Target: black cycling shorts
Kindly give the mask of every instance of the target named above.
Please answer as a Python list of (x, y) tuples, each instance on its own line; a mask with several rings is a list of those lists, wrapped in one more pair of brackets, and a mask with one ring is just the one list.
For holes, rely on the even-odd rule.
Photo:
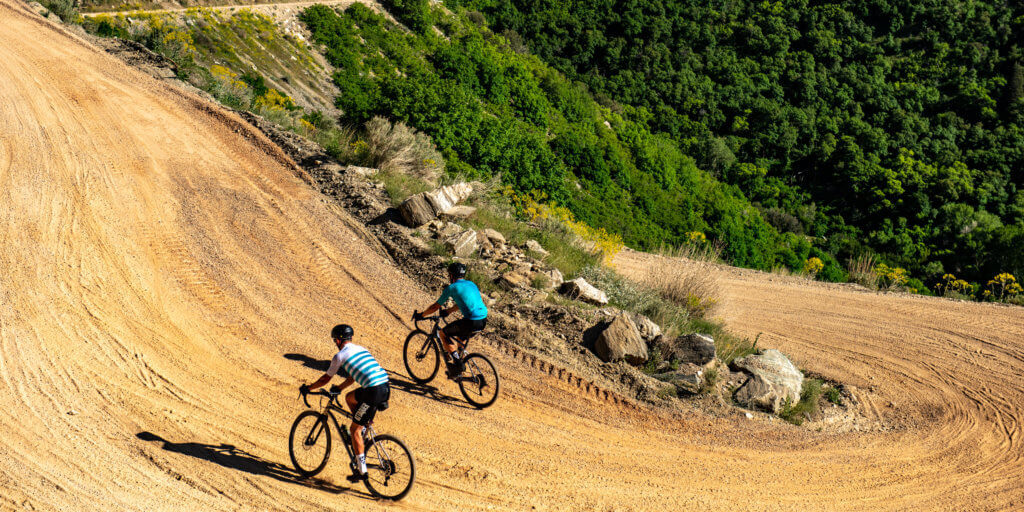
[(478, 320), (471, 320), (462, 318), (445, 326), (443, 330), (447, 336), (454, 336), (460, 339), (464, 342), (468, 341), (474, 336), (486, 327), (486, 318)]
[(370, 424), (373, 420), (377, 411), (382, 410), (387, 407), (380, 407), (389, 400), (390, 392), (389, 384), (381, 384), (381, 385), (364, 388), (359, 388), (354, 391), (354, 395), (357, 402), (353, 417), (354, 423), (364, 426)]

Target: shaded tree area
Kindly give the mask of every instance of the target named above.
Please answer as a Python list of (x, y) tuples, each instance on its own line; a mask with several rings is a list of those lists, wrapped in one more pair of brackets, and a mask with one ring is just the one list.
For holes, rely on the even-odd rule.
[(869, 251), (928, 280), (950, 271), (980, 281), (1000, 272), (1022, 273), (1020, 255), (1024, 250), (1024, 96), (1024, 7), (1015, 2), (943, 0), (793, 1), (788, 2), (597, 0), (590, 2), (561, 2), (554, 0), (448, 0), (449, 7), (467, 9), (571, 79), (583, 82), (603, 104), (660, 134), (703, 169), (743, 192), (778, 231), (814, 237), (822, 247), (842, 260)]

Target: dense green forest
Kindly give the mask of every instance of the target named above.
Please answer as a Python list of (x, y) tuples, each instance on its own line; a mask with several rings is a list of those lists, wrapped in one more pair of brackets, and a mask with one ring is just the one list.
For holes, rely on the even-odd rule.
[(649, 127), (658, 123), (644, 108), (608, 108), (597, 103), (582, 83), (574, 82), (536, 57), (518, 52), (510, 42), (467, 18), (464, 12), (441, 15), (423, 2), (385, 2), (412, 31), (404, 30), (359, 3), (340, 13), (323, 5), (305, 9), (302, 18), (336, 70), (333, 79), (341, 90), (336, 102), (347, 123), (362, 123), (376, 114), (403, 121), (429, 134), (445, 156), (448, 171), (470, 177), (497, 176), (520, 192), (533, 192), (546, 200), (567, 206), (580, 221), (621, 234), (626, 243), (640, 249), (682, 243), (699, 232), (723, 244), (723, 255), (738, 265), (767, 269), (780, 265), (799, 270), (811, 256), (821, 258), (826, 264), (820, 275), (834, 280), (846, 277), (840, 265), (799, 233), (779, 233), (734, 185), (724, 183), (701, 169), (668, 133), (654, 133)]
[(629, 119), (645, 119), (652, 132), (667, 137), (702, 168), (742, 190), (774, 227), (784, 233), (809, 235), (842, 261), (869, 251), (933, 284), (946, 272), (983, 282), (999, 272), (1024, 273), (1024, 37), (1024, 7), (1018, 2), (946, 0), (790, 1), (669, 1), (447, 0), (450, 9), (471, 9), (469, 17), (494, 29), (521, 52), (531, 52), (572, 79), (584, 83), (601, 103)]

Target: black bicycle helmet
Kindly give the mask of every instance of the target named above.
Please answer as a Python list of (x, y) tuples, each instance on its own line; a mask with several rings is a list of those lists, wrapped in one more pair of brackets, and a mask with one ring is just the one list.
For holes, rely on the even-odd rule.
[(331, 331), (331, 335), (332, 339), (351, 340), (354, 335), (354, 331), (352, 327), (346, 324), (340, 324), (333, 327)]
[(467, 268), (465, 264), (458, 262), (454, 262), (448, 265), (447, 270), (452, 279), (464, 278), (467, 272)]

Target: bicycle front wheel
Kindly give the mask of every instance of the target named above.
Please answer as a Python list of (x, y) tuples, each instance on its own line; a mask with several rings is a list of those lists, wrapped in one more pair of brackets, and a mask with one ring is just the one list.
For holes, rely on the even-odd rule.
[(380, 498), (399, 501), (411, 490), (415, 476), (415, 463), (411, 452), (402, 441), (392, 435), (376, 435), (373, 441), (366, 449), (367, 478), (364, 482), (370, 493)]
[(331, 433), (327, 415), (310, 410), (302, 413), (297, 417), (291, 428), (289, 439), (289, 453), (294, 467), (299, 474), (304, 477), (310, 477), (322, 471), (328, 462), (331, 445)]
[(500, 385), (498, 373), (495, 367), (488, 358), (477, 352), (466, 356), (464, 360), (465, 372), (457, 379), (462, 394), (469, 403), (481, 409), (491, 405), (497, 400)]
[(422, 384), (431, 381), (437, 374), (440, 364), (440, 356), (437, 343), (432, 341), (426, 332), (419, 330), (414, 330), (408, 336), (405, 342), (403, 353), (405, 367), (411, 378), (418, 383)]

